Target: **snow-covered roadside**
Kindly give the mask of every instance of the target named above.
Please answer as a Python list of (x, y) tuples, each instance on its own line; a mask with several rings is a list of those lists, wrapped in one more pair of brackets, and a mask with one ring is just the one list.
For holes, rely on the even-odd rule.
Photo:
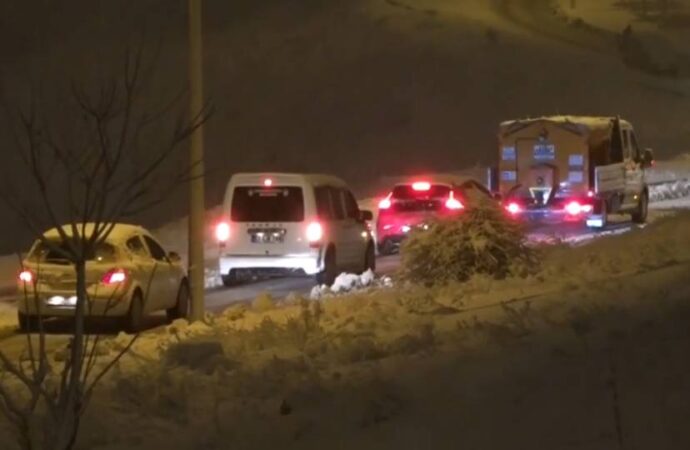
[[(531, 448), (530, 444), (551, 448), (571, 448), (574, 441), (586, 449), (615, 447), (609, 379), (612, 353), (622, 383), (620, 393), (628, 441), (637, 448), (671, 448), (662, 444), (681, 431), (686, 413), (672, 405), (685, 405), (689, 392), (678, 383), (686, 374), (687, 305), (680, 315), (676, 309), (686, 303), (690, 290), (685, 280), (688, 266), (690, 213), (659, 219), (643, 229), (602, 240), (598, 248), (555, 246), (545, 250), (542, 273), (527, 279), (492, 280), (481, 276), (463, 284), (432, 288), (401, 286), (314, 301), (299, 299), (282, 308), (257, 303), (254, 308), (238, 305), (193, 326), (181, 320), (158, 332), (144, 334), (98, 390), (85, 419), (79, 446), (96, 450), (167, 448), (174, 450), (201, 448), (253, 448), (318, 449), (337, 441), (342, 448), (382, 449), (443, 448)], [(101, 363), (129, 341), (124, 335), (107, 340)], [(634, 425), (660, 420), (661, 428)], [(340, 284), (351, 286), (352, 277), (344, 276)]]

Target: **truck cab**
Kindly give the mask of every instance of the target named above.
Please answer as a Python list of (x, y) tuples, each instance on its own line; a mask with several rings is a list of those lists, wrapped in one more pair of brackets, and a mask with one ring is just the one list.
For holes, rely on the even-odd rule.
[(617, 117), (595, 117), (553, 116), (503, 122), (499, 128), (499, 150), (498, 185), (506, 210), (513, 216), (527, 220), (585, 222), (590, 227), (604, 227), (610, 213), (629, 213), (635, 223), (646, 222), (648, 197), (645, 169), (654, 162), (651, 150), (641, 150), (631, 124)]

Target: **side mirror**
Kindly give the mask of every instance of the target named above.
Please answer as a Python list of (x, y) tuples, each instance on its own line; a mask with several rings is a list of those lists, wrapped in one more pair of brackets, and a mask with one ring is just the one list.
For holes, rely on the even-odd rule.
[(643, 153), (641, 165), (646, 168), (648, 167), (652, 167), (654, 164), (654, 154), (652, 149), (648, 148), (646, 148)]
[(359, 220), (364, 222), (373, 220), (373, 214), (371, 211), (367, 210), (361, 210), (359, 213)]
[(181, 262), (181, 258), (179, 254), (171, 251), (171, 252), (168, 253), (168, 259), (173, 263), (177, 263)]

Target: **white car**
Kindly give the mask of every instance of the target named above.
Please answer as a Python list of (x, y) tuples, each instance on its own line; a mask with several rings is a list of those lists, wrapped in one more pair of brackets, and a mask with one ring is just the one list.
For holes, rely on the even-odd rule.
[[(142, 227), (124, 224), (116, 224), (106, 240), (90, 255), (86, 264), (87, 304), (86, 317), (121, 317), (124, 327), (132, 332), (141, 328), (143, 316), (153, 311), (166, 310), (169, 320), (186, 317), (189, 306), (189, 291), (186, 273), (177, 254), (165, 252), (159, 243)], [(18, 280), (18, 316), (20, 328), (24, 330), (31, 329), (41, 319), (51, 317), (68, 317), (74, 315), (76, 300), (76, 274), (74, 266), (55, 248), (64, 247), (57, 228), (44, 232), (44, 239), (56, 243), (53, 248), (40, 240), (35, 242), (23, 263), (23, 268)], [(87, 224), (83, 235), (88, 236), (93, 233), (93, 225)], [(63, 230), (68, 236), (72, 236), (72, 226), (64, 226)]]
[(340, 270), (364, 271), (375, 268), (375, 246), (367, 221), (372, 220), (372, 212), (360, 210), (354, 196), (342, 180), (328, 175), (271, 173), (267, 174), (246, 173), (233, 175), (228, 185), (223, 206), (223, 217), (216, 227), (216, 237), (221, 247), (219, 264), (223, 282), (227, 286), (235, 285), (245, 274), (268, 273), (301, 273), (315, 276), (320, 284), (331, 284)]

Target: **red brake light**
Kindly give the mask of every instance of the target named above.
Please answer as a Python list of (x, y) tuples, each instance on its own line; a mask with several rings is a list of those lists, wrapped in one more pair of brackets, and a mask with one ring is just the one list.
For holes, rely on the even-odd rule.
[(589, 190), (591, 191), (588, 191), (587, 196), (591, 198), (595, 196), (593, 195), (595, 195), (593, 191)]
[(568, 203), (567, 203), (565, 207), (566, 212), (571, 215), (577, 215), (581, 213), (583, 209), (580, 203), (576, 201), (572, 201)]
[(451, 191), (448, 199), (446, 200), (445, 205), (447, 209), (454, 210), (459, 210), (464, 209), (464, 205), (459, 200), (454, 197), (454, 193)]
[(392, 204), (391, 199), (392, 193), (380, 201), (378, 205), (379, 209), (388, 209), (390, 208)]
[(518, 203), (514, 202), (511, 202), (505, 207), (508, 212), (512, 214), (517, 214), (522, 211), (520, 210), (522, 209)]
[(264, 178), (264, 183), (263, 183), (265, 187), (271, 187), (273, 184), (273, 180), (270, 178), (266, 178), (265, 180)]
[(32, 272), (28, 270), (24, 270), (20, 272), (18, 276), (19, 280), (25, 283), (32, 283), (34, 279), (34, 276)]
[(230, 235), (230, 227), (228, 223), (224, 222), (221, 222), (216, 225), (215, 235), (218, 242), (224, 243), (229, 239)]
[(110, 285), (111, 284), (116, 284), (125, 282), (127, 280), (127, 276), (126, 272), (122, 269), (112, 269), (105, 274), (102, 279), (102, 283)]
[(412, 189), (415, 191), (426, 191), (430, 190), (431, 186), (432, 185), (428, 182), (422, 181), (417, 181), (412, 184)]
[(315, 243), (321, 240), (323, 236), (323, 229), (322, 225), (318, 222), (312, 222), (307, 226), (306, 233), (307, 240), (311, 243)]

